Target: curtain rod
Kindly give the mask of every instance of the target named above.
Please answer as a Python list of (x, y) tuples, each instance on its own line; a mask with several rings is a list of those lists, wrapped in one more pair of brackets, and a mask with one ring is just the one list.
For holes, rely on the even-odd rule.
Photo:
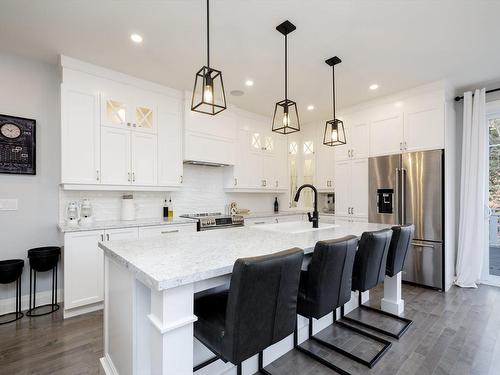
[[(496, 89), (487, 90), (486, 93), (487, 94), (500, 91), (500, 88), (496, 88)], [(458, 102), (459, 101), (465, 98), (463, 97), (465, 96), (456, 96), (454, 100)], [(473, 93), (472, 95), (474, 95)]]

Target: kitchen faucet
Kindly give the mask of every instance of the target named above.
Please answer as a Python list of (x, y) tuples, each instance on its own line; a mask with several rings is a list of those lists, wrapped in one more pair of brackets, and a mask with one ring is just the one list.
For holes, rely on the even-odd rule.
[(313, 185), (309, 184), (305, 184), (301, 186), (300, 186), (297, 191), (294, 200), (296, 203), (299, 200), (301, 191), (304, 188), (310, 188), (313, 190), (314, 194), (314, 210), (312, 214), (312, 216), (310, 212), (307, 213), (309, 221), (310, 222), (312, 222), (313, 228), (318, 228), (319, 226), (319, 214), (317, 208), (317, 200), (318, 196), (317, 190)]

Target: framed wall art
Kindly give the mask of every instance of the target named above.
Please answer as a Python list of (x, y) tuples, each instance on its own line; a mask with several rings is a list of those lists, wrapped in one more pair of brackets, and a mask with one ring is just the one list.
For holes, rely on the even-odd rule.
[(13, 174), (21, 174), (36, 175), (36, 120), (0, 114), (0, 173)]

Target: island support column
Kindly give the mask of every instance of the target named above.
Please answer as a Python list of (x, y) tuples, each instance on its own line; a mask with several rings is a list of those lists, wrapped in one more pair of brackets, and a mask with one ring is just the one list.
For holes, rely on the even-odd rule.
[(384, 285), (384, 296), (381, 302), (381, 306), (382, 310), (396, 315), (400, 315), (404, 310), (404, 301), (401, 297), (402, 293), (402, 273), (400, 272), (393, 277), (385, 276)]
[(198, 318), (193, 314), (194, 300), (194, 291), (193, 284), (185, 285), (161, 291), (151, 290), (151, 308), (148, 317), (152, 325), (150, 338), (151, 342), (151, 373), (155, 375), (169, 375), (192, 374), (193, 366), (193, 324)]

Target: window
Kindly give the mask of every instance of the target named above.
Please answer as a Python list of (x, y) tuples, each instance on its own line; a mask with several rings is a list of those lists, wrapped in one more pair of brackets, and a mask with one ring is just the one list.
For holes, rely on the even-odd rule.
[(303, 151), (304, 155), (309, 155), (314, 153), (314, 142), (312, 141), (305, 141), (303, 145)]
[(269, 151), (273, 151), (274, 145), (274, 141), (272, 137), (268, 136), (266, 137), (265, 138), (265, 150)]
[(253, 133), (252, 136), (251, 145), (252, 143), (252, 148), (256, 149), (260, 149), (262, 148), (261, 141), (261, 137), (259, 133)]
[(298, 146), (297, 142), (294, 141), (289, 143), (289, 154), (294, 155), (296, 155), (298, 151)]

